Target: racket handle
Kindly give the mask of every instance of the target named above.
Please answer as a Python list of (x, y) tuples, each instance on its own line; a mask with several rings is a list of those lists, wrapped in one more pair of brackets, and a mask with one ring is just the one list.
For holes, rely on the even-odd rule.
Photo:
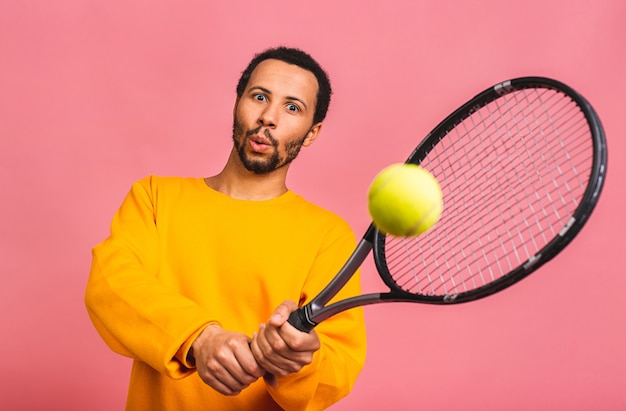
[(288, 319), (288, 323), (299, 330), (308, 333), (318, 324), (311, 321), (308, 317), (306, 311), (306, 306), (302, 307), (291, 313)]

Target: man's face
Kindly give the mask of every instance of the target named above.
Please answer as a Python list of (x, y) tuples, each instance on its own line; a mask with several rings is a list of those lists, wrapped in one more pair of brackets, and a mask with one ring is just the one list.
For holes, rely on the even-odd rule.
[(318, 87), (317, 80), (311, 72), (294, 65), (272, 59), (261, 62), (252, 73), (244, 92), (235, 105), (234, 115), (233, 136), (234, 146), (245, 168), (257, 174), (268, 173), (291, 163), (297, 156), (302, 146), (307, 146), (313, 142), (321, 127), (321, 123), (313, 124)]

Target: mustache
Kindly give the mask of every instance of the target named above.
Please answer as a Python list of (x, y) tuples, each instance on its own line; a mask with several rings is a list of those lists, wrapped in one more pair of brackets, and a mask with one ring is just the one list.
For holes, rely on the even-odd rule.
[[(273, 144), (275, 145), (276, 141), (267, 128), (263, 132), (264, 136)], [(249, 130), (245, 133), (246, 137), (248, 137), (256, 134), (261, 130), (262, 126), (260, 126), (254, 129), (250, 130)]]

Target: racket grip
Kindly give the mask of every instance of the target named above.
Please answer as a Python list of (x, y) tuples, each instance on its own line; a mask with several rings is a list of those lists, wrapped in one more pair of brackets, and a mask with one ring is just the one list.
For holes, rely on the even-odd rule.
[(317, 324), (311, 321), (308, 317), (306, 311), (306, 306), (298, 309), (292, 312), (291, 313), (288, 319), (288, 323), (297, 329), (303, 332), (309, 333)]

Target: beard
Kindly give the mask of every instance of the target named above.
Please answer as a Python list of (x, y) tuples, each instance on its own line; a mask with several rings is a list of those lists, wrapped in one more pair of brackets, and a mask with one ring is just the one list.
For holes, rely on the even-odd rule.
[(256, 134), (260, 131), (261, 127), (254, 129), (245, 131), (243, 126), (235, 116), (233, 124), (233, 130), (232, 137), (234, 146), (240, 160), (247, 170), (260, 175), (272, 172), (291, 163), (298, 155), (309, 131), (302, 137), (294, 141), (285, 144), (285, 156), (281, 156), (280, 154), (278, 141), (272, 136), (269, 130), (265, 129), (264, 134), (272, 146), (273, 150), (269, 157), (255, 157), (249, 154), (246, 150), (246, 142), (249, 136)]

